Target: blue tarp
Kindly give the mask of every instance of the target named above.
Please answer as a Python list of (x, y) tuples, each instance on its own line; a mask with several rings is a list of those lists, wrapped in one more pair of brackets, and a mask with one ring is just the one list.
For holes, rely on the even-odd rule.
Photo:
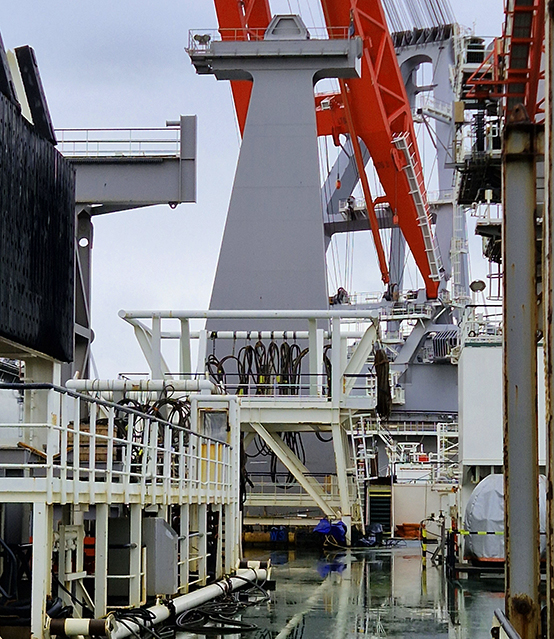
[(333, 536), (337, 543), (344, 544), (346, 540), (346, 526), (342, 520), (334, 523), (330, 523), (328, 519), (324, 518), (323, 517), (313, 531), (321, 534)]

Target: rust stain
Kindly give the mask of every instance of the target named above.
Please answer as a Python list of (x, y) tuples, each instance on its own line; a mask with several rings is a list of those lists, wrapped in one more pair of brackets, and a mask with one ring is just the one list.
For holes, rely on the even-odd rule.
[(523, 593), (517, 593), (512, 598), (512, 605), (515, 612), (520, 615), (526, 617), (531, 614), (534, 608), (534, 603), (531, 598), (527, 594)]

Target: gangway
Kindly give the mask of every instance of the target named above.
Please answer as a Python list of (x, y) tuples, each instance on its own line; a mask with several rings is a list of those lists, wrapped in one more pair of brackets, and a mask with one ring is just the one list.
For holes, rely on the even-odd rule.
[(169, 204), (174, 207), (181, 202), (196, 202), (196, 116), (181, 116), (178, 121), (168, 121), (166, 127), (148, 128), (74, 129), (56, 129), (60, 152), (71, 162), (76, 172), (76, 206), (81, 207), (88, 206), (92, 216), (158, 204)]

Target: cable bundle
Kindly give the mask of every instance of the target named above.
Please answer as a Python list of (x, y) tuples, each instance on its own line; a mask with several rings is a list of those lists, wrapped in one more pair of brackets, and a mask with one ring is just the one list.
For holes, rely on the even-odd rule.
[[(127, 628), (132, 636), (136, 639), (142, 639), (145, 633), (154, 639), (168, 639), (175, 636), (175, 629), (170, 626), (165, 626), (155, 629), (154, 624), (155, 617), (151, 610), (143, 608), (134, 608), (132, 609), (120, 609), (113, 612), (113, 616), (119, 623)], [(141, 628), (138, 632), (134, 630), (130, 623), (133, 623)]]
[[(118, 439), (127, 440), (129, 425), (132, 424), (132, 443), (144, 443), (145, 429), (149, 416), (174, 424), (176, 428), (172, 428), (172, 437), (171, 446), (173, 450), (179, 450), (181, 440), (179, 429), (183, 432), (182, 440), (185, 447), (189, 444), (190, 417), (191, 409), (189, 400), (185, 398), (175, 398), (168, 394), (174, 392), (173, 387), (166, 387), (163, 396), (156, 401), (142, 403), (134, 399), (126, 397), (117, 403), (124, 408), (130, 408), (143, 414), (144, 417), (122, 410), (116, 410), (114, 421)], [(138, 464), (142, 461), (143, 448), (139, 446), (132, 446), (131, 459), (132, 464)], [(163, 447), (164, 443), (165, 424), (159, 424), (157, 436), (159, 445)]]
[[(226, 634), (253, 631), (257, 629), (257, 625), (232, 618), (248, 607), (261, 604), (269, 600), (269, 595), (263, 587), (235, 574), (235, 578), (241, 579), (252, 587), (241, 590), (241, 594), (246, 595), (247, 600), (239, 599), (237, 593), (227, 593), (192, 610), (186, 611), (177, 616), (175, 623), (178, 629), (201, 634), (213, 633), (218, 634)], [(250, 602), (248, 599), (257, 594), (258, 596)]]
[[(236, 356), (234, 354), (218, 359), (215, 352), (208, 356), (206, 363), (209, 374), (216, 383), (224, 386), (227, 392), (227, 375), (238, 375), (237, 395), (248, 395), (250, 388), (255, 388), (256, 394), (261, 395), (273, 394), (276, 387), (279, 395), (298, 395), (300, 391), (301, 371), (302, 361), (308, 352), (308, 348), (301, 350), (297, 343), (289, 344), (285, 339), (280, 346), (272, 339), (267, 348), (260, 339), (254, 345), (248, 344), (242, 347)], [(236, 366), (236, 374), (228, 371), (230, 362)], [(215, 333), (212, 337), (215, 346)]]

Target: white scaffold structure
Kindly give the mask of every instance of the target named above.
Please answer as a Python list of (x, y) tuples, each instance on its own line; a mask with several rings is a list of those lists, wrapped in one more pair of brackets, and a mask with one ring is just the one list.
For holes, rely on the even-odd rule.
[[(153, 597), (183, 595), (209, 581), (232, 573), (238, 566), (240, 555), (239, 473), (240, 469), (238, 407), (237, 397), (218, 394), (216, 386), (206, 381), (172, 382), (170, 389), (163, 383), (96, 382), (93, 389), (85, 381), (71, 380), (65, 388), (59, 385), (60, 364), (33, 356), (26, 361), (26, 383), (2, 384), (2, 393), (18, 393), (23, 405), (24, 421), (1, 424), (2, 446), (0, 453), (0, 498), (4, 538), (8, 538), (13, 516), (20, 517), (20, 552), (32, 555), (19, 557), (3, 542), (2, 564), (29, 561), (31, 636), (45, 637), (48, 609), (52, 606), (54, 589), (64, 606), (73, 606), (75, 616), (103, 617), (116, 608), (141, 606)], [(183, 411), (187, 412), (187, 426), (183, 426)]]

